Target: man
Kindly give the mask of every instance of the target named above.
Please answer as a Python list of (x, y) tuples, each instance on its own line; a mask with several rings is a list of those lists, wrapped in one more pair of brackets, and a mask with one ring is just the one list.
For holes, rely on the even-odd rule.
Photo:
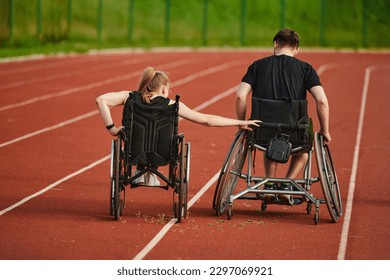
[[(247, 103), (246, 104), (247, 97), (252, 91), (252, 98), (256, 98), (276, 100), (305, 100), (307, 91), (309, 91), (316, 103), (316, 107), (320, 125), (320, 133), (324, 136), (324, 140), (327, 144), (332, 140), (329, 131), (329, 108), (327, 98), (318, 76), (316, 72), (310, 64), (295, 58), (299, 51), (299, 36), (294, 30), (288, 29), (281, 29), (275, 36), (273, 40), (274, 50), (274, 55), (257, 60), (249, 67), (238, 88), (236, 98), (236, 114), (238, 119), (245, 119)], [(296, 178), (307, 162), (308, 154), (303, 153), (291, 156), (289, 168), (285, 178)], [(277, 163), (264, 157), (264, 162), (265, 172), (267, 177), (276, 177)], [(265, 189), (272, 189), (278, 187), (285, 190), (289, 188), (285, 185), (280, 186), (270, 185), (265, 185)]]

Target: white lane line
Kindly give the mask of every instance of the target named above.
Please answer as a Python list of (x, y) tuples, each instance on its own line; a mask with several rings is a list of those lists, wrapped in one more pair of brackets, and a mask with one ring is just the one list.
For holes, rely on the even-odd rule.
[[(172, 219), (169, 223), (165, 225), (163, 229), (147, 244), (144, 249), (139, 252), (134, 258), (133, 260), (142, 260), (158, 243), (162, 239), (172, 226), (176, 223), (176, 219)], [(236, 86), (216, 96), (212, 99), (197, 107), (196, 107), (198, 111), (221, 99), (233, 93), (236, 91)], [(218, 171), (214, 176), (196, 195), (188, 204), (188, 210), (195, 202), (217, 179), (219, 175)], [(325, 71), (332, 68), (335, 68), (341, 65), (332, 64), (328, 64), (330, 65), (325, 65), (321, 66), (318, 70), (318, 75), (322, 74)], [(340, 241), (340, 248), (342, 247), (343, 241)], [(352, 198), (350, 207), (352, 211)], [(204, 106), (204, 104), (210, 102), (210, 104)], [(347, 227), (346, 232), (348, 236), (348, 229)], [(348, 213), (348, 205), (346, 211)], [(346, 218), (345, 216), (344, 223), (345, 223)], [(214, 102), (210, 101), (214, 99)], [(353, 199), (353, 192), (352, 197)], [(345, 244), (346, 246), (346, 239)], [(368, 89), (368, 84), (367, 87)], [(360, 147), (360, 142), (359, 145)], [(349, 228), (349, 223), (348, 226)], [(343, 228), (344, 230), (344, 225)]]
[(139, 71), (125, 75), (114, 78), (108, 79), (101, 81), (78, 87), (68, 89), (54, 93), (44, 95), (32, 98), (19, 102), (0, 107), (0, 111), (3, 111), (15, 108), (24, 106), (49, 99), (63, 96), (91, 89), (100, 87), (109, 84), (136, 77), (142, 73)]
[(0, 216), (23, 204), (32, 199), (44, 193), (62, 183), (86, 171), (94, 167), (107, 160), (111, 157), (111, 154), (108, 155), (96, 161), (85, 167), (80, 169), (73, 173), (68, 175), (33, 194), (8, 207), (0, 211)]
[[(177, 220), (176, 218), (172, 218), (160, 231), (132, 260), (142, 260), (161, 240), (169, 230), (173, 226), (174, 226)], [(237, 86), (229, 89), (220, 94), (219, 94), (208, 101), (194, 108), (194, 110), (199, 111), (207, 107), (221, 99), (226, 97), (237, 91)], [(200, 191), (189, 201), (188, 206), (188, 210), (215, 182), (218, 178), (220, 171), (218, 171)], [(322, 68), (321, 73), (326, 70), (326, 68)]]
[(202, 110), (207, 107), (214, 103), (215, 103), (220, 100), (236, 92), (236, 91), (238, 87), (239, 86), (235, 86), (215, 96), (209, 100), (198, 106), (193, 109), (193, 110), (198, 111)]
[[(58, 73), (51, 75), (47, 75), (27, 80), (23, 80), (7, 84), (7, 82), (0, 86), (0, 90), (5, 89), (16, 87), (26, 86), (30, 84), (35, 84), (53, 80), (65, 78), (65, 77), (82, 76), (85, 74), (85, 68), (80, 70), (66, 71), (60, 71)], [(92, 67), (87, 65), (84, 67), (88, 69), (88, 74), (105, 70), (105, 71), (109, 71), (109, 69), (118, 69), (119, 65), (121, 67), (147, 61), (147, 59), (135, 58), (136, 59), (131, 59), (120, 62), (116, 62), (115, 65), (105, 64)]]
[(365, 76), (362, 94), (361, 103), (356, 141), (354, 150), (354, 154), (349, 186), (344, 219), (343, 224), (342, 231), (340, 239), (339, 249), (337, 259), (340, 260), (344, 260), (345, 258), (346, 251), (352, 212), (353, 201), (356, 184), (356, 173), (357, 175), (359, 157), (361, 140), (363, 129), (364, 120), (366, 104), (369, 84), (371, 72), (372, 72), (378, 69), (388, 67), (388, 65), (377, 65), (365, 68)]
[[(73, 88), (61, 91), (32, 98), (19, 102), (0, 107), (0, 111), (3, 111), (15, 108), (24, 106), (41, 101), (49, 99), (63, 96), (71, 94), (78, 92), (100, 87), (104, 85), (115, 83), (124, 80), (130, 79), (138, 76), (142, 74), (141, 70), (129, 74), (120, 76), (115, 78), (108, 79), (83, 86)], [(229, 62), (224, 64), (209, 68), (205, 70), (199, 72), (177, 81), (171, 83), (171, 87), (178, 86), (192, 81), (198, 78), (218, 72), (230, 67), (242, 63), (242, 60), (235, 60), (237, 61)], [(157, 67), (164, 69), (177, 67), (188, 63), (189, 60), (179, 60), (159, 66)], [(15, 85), (20, 85), (23, 81), (15, 83)], [(37, 78), (38, 80), (43, 79), (45, 81), (46, 77), (41, 78)], [(12, 83), (10, 86), (14, 86)], [(8, 87), (5, 84), (4, 87)]]
[[(173, 225), (174, 225), (178, 219), (174, 218), (169, 221), (153, 239), (134, 257), (134, 260), (142, 260), (161, 240)], [(224, 98), (236, 92), (237, 86), (235, 86), (215, 96), (211, 99), (198, 106), (193, 109), (199, 111)], [(218, 178), (220, 171), (218, 171), (202, 188), (188, 203), (188, 209), (190, 209), (197, 200), (215, 183)]]
[(228, 62), (223, 64), (208, 68), (207, 69), (188, 76), (185, 78), (176, 81), (171, 83), (171, 87), (173, 87), (188, 83), (198, 78), (212, 74), (240, 64), (243, 63), (243, 60), (236, 60), (234, 61)]
[[(21, 205), (35, 197), (41, 194), (63, 182), (73, 177), (78, 175), (110, 158), (110, 155), (105, 157), (84, 168), (65, 177), (50, 185), (38, 192), (1, 211), (0, 212), (0, 216), (9, 211)], [(145, 257), (156, 245), (165, 235), (169, 230), (176, 222), (176, 219), (171, 219), (155, 237), (149, 243), (142, 251), (138, 253), (134, 259), (141, 259)], [(186, 78), (176, 82), (175, 86), (189, 82), (197, 78), (213, 73), (223, 70), (234, 65), (239, 62), (235, 61), (237, 62), (228, 63), (203, 71), (199, 72), (198, 75), (192, 75)], [(220, 100), (230, 95), (235, 92), (237, 86), (235, 86), (215, 96), (211, 99), (193, 109), (198, 111), (203, 109)], [(188, 209), (214, 184), (217, 179), (219, 175), (220, 171), (218, 171), (202, 188), (188, 203)], [(98, 113), (94, 111), (89, 113), (95, 114)]]
[(364, 66), (372, 62), (372, 60), (361, 60), (357, 61), (353, 60), (351, 61), (339, 62), (324, 64), (319, 67), (317, 71), (318, 76), (319, 75), (322, 75), (322, 73), (328, 70), (342, 67), (344, 68), (349, 67), (353, 67)]
[(0, 144), (0, 148), (2, 148), (9, 145), (29, 138), (49, 131), (68, 125), (87, 118), (92, 116), (98, 114), (98, 110), (95, 110), (90, 112), (76, 117), (63, 122), (61, 122), (55, 125), (38, 130), (31, 133), (26, 134), (22, 136), (6, 142), (4, 142)]
[[(78, 92), (100, 87), (104, 85), (110, 84), (129, 79), (136, 77), (142, 74), (141, 70), (113, 78), (108, 79), (101, 81), (82, 86), (69, 89), (61, 91), (54, 93), (44, 95), (25, 100), (24, 101), (0, 107), (0, 111), (3, 111), (15, 108), (24, 106), (41, 101), (49, 99), (63, 96), (71, 94)], [(158, 67), (162, 68), (171, 68), (179, 66), (188, 63), (189, 60), (181, 60), (162, 65)]]
[[(61, 60), (51, 61), (44, 60), (44, 56), (40, 57), (39, 59), (41, 63), (39, 64), (25, 65), (21, 68), (11, 69), (3, 69), (0, 74), (0, 76), (15, 74), (20, 74), (20, 73), (44, 70), (70, 65), (74, 66), (97, 61), (96, 59), (90, 59), (87, 56), (88, 60), (80, 60), (81, 56), (72, 55), (63, 60), (64, 57), (56, 57)], [(27, 61), (32, 61), (30, 60), (22, 60), (11, 63), (14, 65), (21, 64)], [(0, 61), (1, 64), (1, 58)]]
[[(165, 235), (175, 224), (177, 220), (176, 218), (172, 218), (160, 231), (133, 259), (134, 260), (141, 260), (158, 244)], [(220, 171), (218, 171), (202, 188), (189, 202), (188, 205), (188, 209), (192, 208), (191, 207), (215, 182), (218, 179)]]
[[(11, 83), (4, 83), (0, 86), (0, 90), (7, 89), (15, 87), (25, 86), (29, 84), (37, 83), (41, 83), (47, 81), (68, 77), (84, 75), (86, 74), (85, 68), (81, 70), (74, 70), (70, 72), (58, 70), (56, 71), (53, 70), (55, 74), (42, 76), (35, 78), (22, 80)], [(92, 73), (110, 69), (118, 68), (118, 66), (126, 66), (138, 63), (138, 62), (143, 61), (140, 57), (139, 59), (128, 60), (120, 62), (118, 62), (114, 65), (115, 64), (103, 64), (99, 66), (95, 66), (91, 67), (86, 66), (87, 69), (89, 67), (88, 74), (92, 74)]]
[[(89, 64), (98, 62), (103, 65), (105, 61), (102, 61), (99, 57), (92, 55), (84, 56), (86, 55), (79, 55), (56, 55), (48, 57), (43, 56), (38, 59), (43, 63), (38, 64), (34, 64), (20, 68), (12, 69), (1, 69), (0, 76), (24, 73), (29, 72), (59, 68), (63, 68), (68, 65), (77, 66), (85, 64)], [(117, 65), (122, 63), (117, 60), (123, 60), (123, 57), (118, 57), (108, 55), (110, 56), (103, 56), (103, 58), (107, 58), (107, 61), (111, 62)], [(13, 62), (12, 65), (20, 64), (27, 61), (32, 61), (30, 60), (25, 60), (21, 59), (20, 61)], [(133, 60), (143, 61), (149, 57), (137, 57)], [(53, 61), (44, 60), (44, 58), (54, 58), (57, 60)], [(2, 62), (0, 57), (0, 67)], [(58, 69), (52, 71), (59, 71)], [(111, 61), (114, 59), (116, 61)]]
[[(99, 112), (95, 110), (90, 112), (76, 117), (49, 127), (44, 128), (40, 130), (30, 133), (6, 142), (0, 144), (0, 148), (23, 140), (64, 126), (92, 116)], [(238, 62), (227, 63), (216, 67), (214, 67), (208, 69), (189, 76), (175, 83), (171, 83), (176, 86), (189, 82), (206, 75), (212, 74), (230, 67)], [(237, 87), (233, 87), (226, 91), (213, 97), (213, 98), (194, 108), (195, 111), (199, 111), (224, 98), (234, 93)]]
[[(24, 203), (33, 198), (43, 193), (57, 185), (69, 179), (68, 177), (71, 176), (73, 177), (80, 174), (89, 169), (97, 165), (110, 158), (110, 155), (107, 156), (95, 162), (90, 165), (79, 170), (74, 173), (73, 173), (46, 187), (40, 191), (30, 196), (23, 199), (17, 203), (1, 211), (0, 212), (0, 216), (9, 211)], [(207, 105), (207, 106), (203, 106), (203, 104), (197, 107), (198, 109), (195, 108), (194, 110), (199, 111), (200, 109), (198, 108), (200, 108), (204, 109), (205, 107), (209, 106), (221, 98), (217, 98), (213, 97), (214, 102), (212, 102), (206, 101)], [(228, 92), (233, 93), (232, 88), (216, 96), (229, 96), (225, 93)], [(97, 114), (97, 111), (92, 111), (94, 112), (87, 113), (92, 115)], [(87, 117), (89, 116), (84, 116)]]

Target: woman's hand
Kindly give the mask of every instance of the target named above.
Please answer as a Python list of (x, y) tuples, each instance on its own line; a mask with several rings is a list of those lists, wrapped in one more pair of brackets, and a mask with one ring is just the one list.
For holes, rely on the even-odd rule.
[(113, 136), (117, 136), (121, 130), (121, 129), (125, 127), (122, 126), (118, 127), (115, 126), (109, 130), (109, 133)]
[(260, 127), (261, 121), (259, 120), (249, 120), (247, 121), (241, 121), (240, 125), (239, 123), (239, 128), (242, 130), (246, 130), (250, 131), (254, 130), (252, 128), (253, 126), (258, 127)]

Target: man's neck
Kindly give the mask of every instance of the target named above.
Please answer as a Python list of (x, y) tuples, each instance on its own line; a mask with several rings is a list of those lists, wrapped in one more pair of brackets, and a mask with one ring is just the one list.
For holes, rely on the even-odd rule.
[(278, 56), (279, 55), (285, 55), (293, 57), (296, 55), (296, 49), (288, 48), (289, 47), (286, 47), (282, 48), (275, 48), (274, 50), (274, 54)]

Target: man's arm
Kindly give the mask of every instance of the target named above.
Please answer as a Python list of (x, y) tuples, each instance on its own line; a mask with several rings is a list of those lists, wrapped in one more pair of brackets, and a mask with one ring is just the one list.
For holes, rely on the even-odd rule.
[(242, 82), (241, 82), (238, 87), (236, 97), (236, 113), (237, 119), (241, 120), (245, 120), (246, 111), (247, 103), (247, 97), (250, 93), (252, 91), (251, 87), (248, 83)]
[(324, 90), (322, 86), (314, 86), (309, 90), (314, 99), (315, 99), (318, 118), (319, 118), (320, 126), (320, 132), (324, 137), (325, 142), (328, 143), (331, 141), (331, 137), (329, 131), (329, 106), (327, 98)]

